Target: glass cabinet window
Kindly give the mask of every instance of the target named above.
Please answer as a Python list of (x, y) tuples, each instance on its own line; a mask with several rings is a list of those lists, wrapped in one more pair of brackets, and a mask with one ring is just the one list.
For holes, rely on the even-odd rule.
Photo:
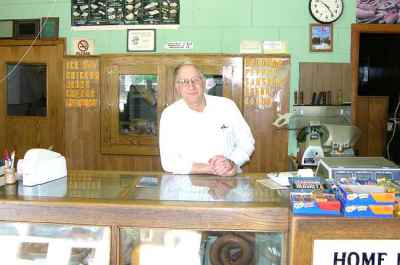
[(0, 222), (0, 247), (2, 255), (1, 260), (1, 264), (36, 265), (48, 265), (52, 264), (63, 265), (79, 265), (83, 264), (102, 265), (110, 265), (110, 251), (111, 231), (110, 227), (51, 224), (17, 223), (6, 223)]
[(206, 74), (204, 75), (205, 81), (205, 85), (207, 93), (207, 94), (217, 96), (223, 96), (223, 76), (221, 75), (214, 75)]
[(47, 112), (47, 66), (44, 64), (17, 64), (7, 63), (7, 115), (14, 116), (46, 116)]
[(120, 253), (121, 265), (148, 265), (159, 264), (188, 265), (186, 264), (199, 265), (236, 264), (269, 265), (282, 265), (283, 237), (282, 233), (276, 232), (258, 232), (254, 233), (250, 232), (226, 231), (222, 232), (212, 231), (178, 230), (148, 229), (122, 228), (120, 231)]
[(156, 135), (157, 107), (158, 84), (157, 75), (119, 75), (119, 82), (120, 86), (119, 91), (119, 122), (120, 132), (123, 134)]

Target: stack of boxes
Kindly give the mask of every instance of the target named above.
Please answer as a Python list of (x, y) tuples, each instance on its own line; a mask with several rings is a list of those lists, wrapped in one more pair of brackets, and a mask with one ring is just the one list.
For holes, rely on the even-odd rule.
[(345, 217), (375, 217), (384, 218), (393, 217), (394, 208), (395, 200), (395, 192), (387, 192), (384, 186), (374, 185), (340, 185), (337, 192), (337, 196), (340, 201), (342, 205), (342, 212)]

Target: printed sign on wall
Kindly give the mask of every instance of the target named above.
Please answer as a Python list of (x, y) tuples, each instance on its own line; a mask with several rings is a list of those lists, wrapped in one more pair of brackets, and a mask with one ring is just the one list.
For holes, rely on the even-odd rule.
[(75, 55), (82, 56), (93, 55), (94, 53), (94, 51), (95, 45), (93, 40), (84, 38), (74, 38), (73, 41), (73, 54)]
[(69, 58), (65, 60), (65, 90), (66, 108), (79, 108), (84, 107), (89, 108), (93, 108), (97, 106), (97, 89), (99, 86), (99, 62), (95, 59), (89, 59), (77, 58), (71, 59)]
[(400, 265), (400, 240), (314, 240), (313, 255), (313, 265)]

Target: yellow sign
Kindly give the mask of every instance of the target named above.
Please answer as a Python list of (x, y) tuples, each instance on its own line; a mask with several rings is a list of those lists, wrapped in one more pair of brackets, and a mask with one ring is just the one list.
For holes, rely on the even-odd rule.
[(97, 106), (97, 89), (99, 82), (100, 77), (99, 70), (99, 66), (97, 60), (91, 59), (67, 59), (65, 66), (66, 71), (65, 74), (65, 89), (66, 107), (71, 108), (82, 108), (80, 107), (92, 108)]

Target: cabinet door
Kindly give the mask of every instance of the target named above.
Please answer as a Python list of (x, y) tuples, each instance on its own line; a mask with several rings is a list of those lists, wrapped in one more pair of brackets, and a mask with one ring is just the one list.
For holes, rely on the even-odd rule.
[(158, 155), (158, 124), (159, 116), (157, 111), (159, 91), (159, 74), (160, 68), (157, 60), (153, 57), (128, 57), (128, 59), (122, 59), (117, 57), (113, 57), (109, 59), (103, 59), (102, 68), (103, 81), (102, 79), (101, 104), (102, 118), (101, 122), (102, 146), (102, 153), (121, 154), (154, 155)]
[(163, 108), (177, 100), (180, 96), (174, 88), (174, 72), (177, 66), (188, 61), (198, 66), (204, 75), (205, 79), (207, 93), (212, 95), (228, 97), (235, 101), (240, 110), (242, 110), (242, 90), (243, 68), (243, 60), (241, 57), (225, 56), (218, 56), (199, 55), (195, 56), (176, 56), (168, 58), (166, 64), (166, 69), (165, 84), (168, 89), (165, 95), (166, 100), (163, 105)]

